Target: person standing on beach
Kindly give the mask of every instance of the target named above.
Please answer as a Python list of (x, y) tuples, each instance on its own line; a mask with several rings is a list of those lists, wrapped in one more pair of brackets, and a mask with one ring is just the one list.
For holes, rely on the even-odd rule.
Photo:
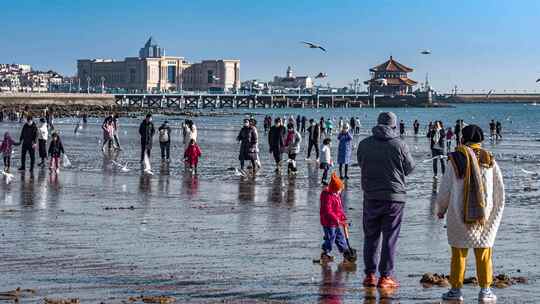
[(490, 123), (489, 122), (490, 134), (490, 140), (493, 141), (495, 140), (496, 134), (496, 124), (494, 120), (492, 119)]
[(144, 160), (145, 153), (150, 160), (150, 158), (153, 140), (153, 137), (155, 133), (155, 129), (152, 120), (152, 114), (147, 114), (145, 118), (141, 123), (139, 127), (139, 134), (141, 138), (141, 156), (140, 158), (141, 164)]
[(321, 117), (319, 122), (321, 134), (326, 134), (325, 124), (325, 120), (324, 117)]
[(462, 122), (462, 120), (457, 120), (454, 128), (454, 132), (456, 143), (456, 147), (460, 145), (461, 143), (461, 139), (462, 133), (461, 133), (463, 125)]
[(170, 150), (171, 138), (170, 133), (171, 135), (171, 129), (169, 125), (168, 126), (168, 121), (164, 121), (160, 127), (158, 129), (160, 146), (161, 154), (161, 160), (164, 161), (169, 161), (170, 157)]
[[(340, 178), (348, 180), (349, 179), (348, 172), (349, 165), (351, 162), (353, 146), (352, 143), (353, 137), (350, 132), (349, 126), (346, 122), (338, 135), (337, 140), (338, 138), (338, 155), (337, 160), (339, 167)], [(345, 175), (343, 175), (343, 167), (345, 167)]]
[(119, 115), (115, 113), (116, 114), (112, 115), (113, 133), (113, 142), (116, 149), (121, 151), (122, 149), (119, 140)]
[(47, 161), (47, 142), (49, 133), (48, 132), (48, 127), (45, 119), (44, 118), (40, 118), (40, 125), (38, 131), (38, 150), (41, 161), (41, 162), (37, 165), (41, 167), (45, 165)]
[(35, 149), (37, 145), (38, 129), (36, 125), (33, 121), (31, 114), (26, 117), (27, 121), (24, 125), (22, 129), (19, 142), (22, 144), (21, 165), (18, 171), (24, 171), (26, 162), (26, 154), (28, 153), (30, 157), (31, 164), (30, 165), (30, 171), (32, 172), (34, 168), (35, 160)]
[(502, 140), (502, 123), (499, 121), (497, 121), (496, 124), (496, 140)]
[(4, 171), (8, 173), (10, 172), (11, 164), (11, 159), (13, 146), (17, 143), (13, 140), (10, 135), (9, 132), (5, 132), (3, 140), (0, 145), (0, 153), (3, 157)]
[(302, 130), (298, 130), (302, 133), (305, 133), (306, 131), (306, 126), (307, 120), (306, 116), (302, 116), (301, 129)]
[(400, 135), (402, 138), (405, 136), (405, 124), (403, 120), (401, 120), (399, 125), (399, 129)]
[[(357, 153), (358, 162), (361, 169), (361, 182), (364, 193), (363, 221), (364, 237), (364, 261), (365, 267), (364, 271), (366, 276), (363, 283), (365, 287), (396, 288), (400, 285), (394, 277), (394, 262), (406, 198), (406, 190), (405, 177), (412, 173), (415, 163), (407, 146), (396, 132), (397, 124), (397, 116), (391, 112), (382, 112), (377, 119), (378, 125), (372, 129), (373, 135), (360, 142)], [(382, 243), (380, 261), (377, 252), (382, 234)], [(376, 275), (378, 269), (380, 276), (378, 282)]]
[(451, 127), (448, 127), (446, 131), (446, 137), (447, 153), (450, 153), (452, 145), (452, 141), (454, 137), (454, 134)]
[(351, 133), (354, 135), (356, 131), (355, 132), (356, 128), (356, 122), (354, 117), (351, 117), (350, 120), (350, 125), (349, 123)]
[(296, 174), (297, 170), (296, 163), (296, 157), (300, 150), (300, 146), (302, 138), (299, 132), (295, 129), (293, 124), (287, 125), (288, 131), (286, 136), (285, 145), (288, 151), (288, 175), (292, 175)]
[(419, 132), (420, 125), (418, 120), (415, 120), (413, 124), (414, 134), (416, 136), (418, 136)]
[(296, 130), (299, 131), (300, 131), (301, 127), (301, 119), (302, 119), (300, 115), (297, 115), (296, 120)]
[(282, 154), (284, 151), (284, 146), (285, 146), (284, 142), (286, 134), (286, 130), (282, 123), (282, 119), (279, 117), (275, 118), (274, 126), (270, 127), (268, 135), (269, 150), (273, 157), (275, 161), (276, 167), (276, 173), (280, 173), (281, 169)]
[(107, 151), (110, 151), (111, 147), (114, 147), (114, 126), (113, 117), (114, 116), (110, 115), (105, 118), (105, 119), (102, 124), (103, 137), (103, 141), (102, 150), (105, 154), (107, 148)]
[(357, 116), (355, 119), (356, 121), (355, 132), (358, 136), (360, 133), (360, 129), (361, 125), (360, 120)]
[(310, 125), (307, 130), (308, 132), (308, 143), (307, 158), (306, 160), (310, 159), (312, 149), (314, 148), (315, 149), (316, 159), (318, 162), (319, 158), (319, 140), (321, 135), (320, 126), (312, 119), (310, 119)]
[(432, 154), (433, 162), (433, 174), (434, 179), (438, 179), (438, 167), (437, 163), (440, 162), (440, 165), (443, 176), (445, 172), (445, 165), (446, 161), (444, 158), (445, 139), (446, 135), (441, 121), (435, 121), (432, 129), (427, 136), (430, 138), (430, 146)]
[(461, 290), (464, 280), (468, 250), (473, 248), (476, 259), (476, 268), (478, 281), (480, 288), (478, 299), (481, 303), (494, 303), (497, 299), (490, 288), (493, 282), (492, 250), (502, 217), (505, 203), (505, 193), (503, 179), (500, 169), (492, 154), (481, 147), (484, 137), (482, 129), (474, 124), (463, 128), (462, 145), (458, 146), (455, 152), (449, 154), (450, 165), (446, 173), (443, 177), (435, 203), (437, 208), (437, 215), (441, 220), (447, 213), (447, 228), (448, 242), (451, 247), (450, 283), (452, 288), (441, 296), (444, 301), (463, 301), (463, 296)]
[(250, 161), (252, 168), (252, 172), (254, 176), (256, 173), (256, 163), (257, 156), (256, 149), (258, 141), (256, 129), (250, 124), (250, 119), (244, 119), (244, 123), (237, 137), (237, 139), (240, 143), (239, 159), (241, 168), (239, 169), (243, 172), (245, 172), (245, 161)]
[(197, 133), (197, 128), (193, 121), (191, 120), (185, 120), (185, 122), (183, 126), (183, 133), (182, 131), (183, 137), (183, 143), (186, 149), (189, 144), (191, 139), (197, 141), (198, 131)]

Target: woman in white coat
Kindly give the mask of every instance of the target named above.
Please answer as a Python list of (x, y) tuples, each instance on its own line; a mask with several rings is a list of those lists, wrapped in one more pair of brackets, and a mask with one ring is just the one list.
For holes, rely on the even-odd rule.
[(449, 167), (442, 179), (436, 202), (438, 209), (437, 213), (440, 219), (447, 215), (447, 234), (452, 253), (450, 279), (451, 289), (443, 295), (443, 300), (449, 301), (453, 300), (462, 301), (463, 297), (461, 291), (465, 274), (466, 260), (469, 248), (474, 249), (478, 281), (480, 286), (479, 301), (484, 302), (493, 302), (497, 300), (490, 288), (493, 281), (492, 256), (492, 249), (501, 220), (505, 202), (505, 196), (502, 175), (499, 167), (492, 154), (481, 148), (481, 142), (485, 139), (481, 128), (475, 125), (469, 125), (462, 130), (462, 144), (456, 148), (456, 152), (449, 154)]

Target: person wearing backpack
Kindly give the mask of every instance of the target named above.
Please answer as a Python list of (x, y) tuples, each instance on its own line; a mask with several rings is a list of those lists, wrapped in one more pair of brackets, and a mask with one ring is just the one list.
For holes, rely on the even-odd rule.
[(159, 139), (161, 151), (161, 157), (162, 161), (165, 160), (169, 161), (170, 155), (170, 137), (171, 129), (169, 125), (168, 126), (168, 121), (164, 121), (162, 125), (159, 128)]

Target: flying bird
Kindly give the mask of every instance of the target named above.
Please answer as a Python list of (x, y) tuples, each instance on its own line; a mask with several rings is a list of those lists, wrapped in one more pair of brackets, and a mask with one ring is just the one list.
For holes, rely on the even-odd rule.
[(494, 90), (491, 90), (487, 93), (486, 98), (488, 98), (489, 100), (490, 96), (494, 93)]
[(540, 78), (539, 77), (536, 81), (537, 83), (540, 82)]
[(322, 73), (322, 72), (315, 76), (316, 79), (325, 78), (327, 77), (327, 73)]
[(422, 49), (421, 54), (426, 55), (431, 54), (431, 50), (429, 50), (425, 49), (427, 50), (423, 50)]
[(310, 42), (302, 41), (300, 42), (304, 44), (308, 47), (314, 49), (320, 49), (325, 52), (326, 52), (326, 49), (320, 45), (315, 44)]

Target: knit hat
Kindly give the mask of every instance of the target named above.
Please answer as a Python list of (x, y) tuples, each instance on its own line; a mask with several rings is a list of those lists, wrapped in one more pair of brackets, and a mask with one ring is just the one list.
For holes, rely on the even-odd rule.
[(337, 176), (335, 172), (331, 174), (331, 177), (330, 182), (328, 186), (328, 190), (333, 193), (337, 193), (338, 192), (344, 188), (344, 185), (340, 178)]
[(480, 143), (484, 141), (484, 135), (482, 130), (479, 126), (475, 125), (467, 125), (469, 126), (464, 127), (462, 131), (463, 141), (465, 143)]
[(389, 126), (389, 127), (393, 128), (397, 127), (397, 116), (392, 112), (383, 112), (379, 114), (377, 121), (378, 124), (381, 125)]

